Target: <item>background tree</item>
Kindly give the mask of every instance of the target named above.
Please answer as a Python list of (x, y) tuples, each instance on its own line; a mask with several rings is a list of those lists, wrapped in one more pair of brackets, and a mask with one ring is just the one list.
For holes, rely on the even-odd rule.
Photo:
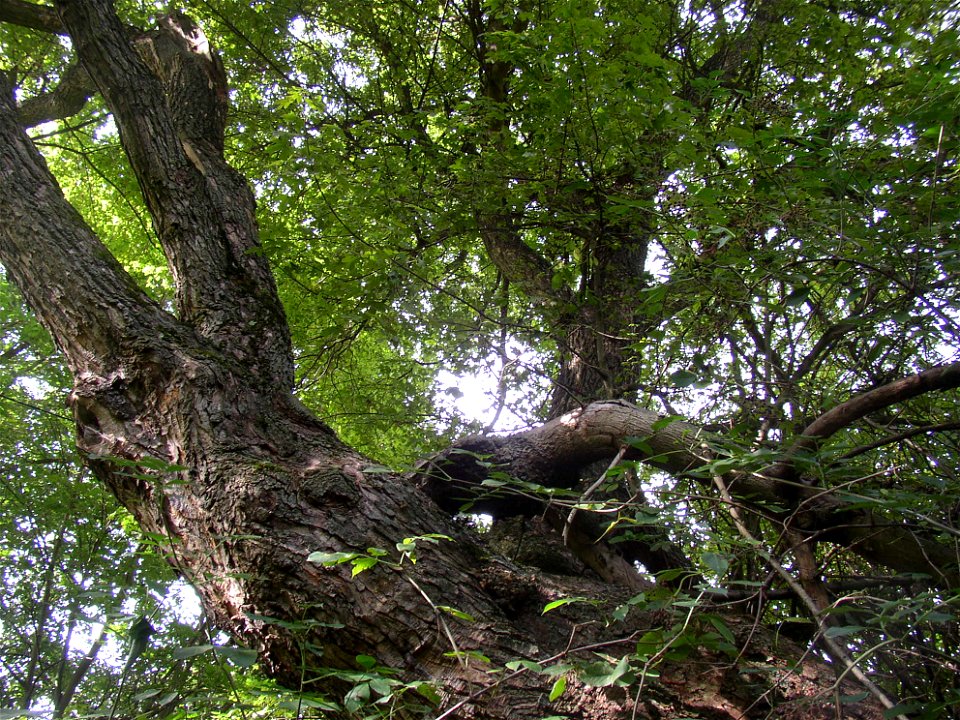
[[(956, 706), (956, 422), (956, 35), (950, 6), (525, 2), (189, 5), (154, 22), (149, 9), (73, 0), (53, 8), (6, 0), (0, 3), (8, 83), (0, 120), (0, 260), (63, 354), (74, 385), (69, 398), (84, 459), (180, 575), (193, 583), (214, 623), (259, 653), (260, 667), (288, 687), (323, 691), (314, 701), (331, 713), (407, 712), (486, 717), (792, 713), (856, 713), (942, 716)], [(497, 436), (445, 414), (439, 370), (496, 376), (496, 417), (509, 408), (530, 429)], [(52, 402), (66, 377), (14, 363), (46, 357), (41, 334), (14, 318), (6, 331), (12, 408)], [(71, 650), (40, 611), (11, 708), (60, 702), (38, 658)], [(48, 554), (50, 567), (66, 568), (64, 514), (55, 529), (18, 543), (21, 558)], [(837, 673), (770, 631), (776, 626), (818, 646)], [(12, 528), (35, 527), (36, 501), (7, 514)], [(487, 536), (457, 515), (466, 508), (495, 518)], [(27, 563), (12, 567), (7, 586), (33, 577)], [(96, 612), (121, 613), (118, 590)], [(36, 583), (56, 588), (51, 569)], [(44, 479), (22, 475), (32, 492)], [(22, 317), (8, 292), (9, 317)]]

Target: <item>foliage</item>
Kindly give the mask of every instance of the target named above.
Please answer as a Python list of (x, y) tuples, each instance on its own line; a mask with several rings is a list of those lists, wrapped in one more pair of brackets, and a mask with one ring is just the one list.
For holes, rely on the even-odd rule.
[[(264, 252), (270, 256), (294, 336), (299, 394), (352, 444), (388, 465), (405, 466), (479, 426), (471, 417), (450, 417), (436, 391), (440, 371), (483, 374), (513, 388), (530, 424), (543, 420), (570, 330), (592, 311), (598, 326), (618, 308), (626, 371), (619, 395), (720, 431), (702, 476), (763, 472), (813, 419), (859, 393), (958, 357), (960, 71), (955, 10), (947, 3), (692, 3), (562, 0), (325, 3), (184, 3), (224, 56), (233, 90), (227, 156), (256, 188)], [(60, 400), (71, 383), (50, 342), (5, 283), (0, 288), (0, 460), (3, 464), (0, 706), (80, 715), (104, 709), (117, 682), (122, 627), (132, 615), (156, 613), (165, 630), (151, 656), (131, 692), (155, 714), (202, 715), (250, 703), (252, 715), (292, 707), (249, 673), (226, 673), (214, 640), (179, 622), (168, 598), (175, 579), (141, 547), (131, 519), (90, 479), (73, 451)], [(624, 656), (599, 656), (586, 666), (561, 661), (526, 671), (552, 673), (551, 703), (569, 692), (567, 674), (592, 685), (634, 684), (694, 644), (735, 656), (736, 638), (707, 604), (725, 594), (772, 627), (789, 628), (807, 614), (756, 549), (765, 547), (785, 569), (799, 573), (798, 554), (771, 504), (742, 508), (744, 535), (722, 497), (690, 478), (669, 478), (638, 463), (611, 473), (612, 487), (630, 475), (645, 502), (631, 507), (595, 498), (581, 510), (610, 510), (621, 541), (656, 522), (693, 561), (706, 584), (661, 602), (678, 620)], [(860, 558), (814, 541), (818, 574), (831, 592), (821, 633), (834, 638), (917, 718), (957, 715), (958, 589), (934, 590), (920, 577), (887, 578)], [(870, 414), (799, 460), (802, 479), (947, 545), (960, 537), (956, 395), (928, 393)], [(34, 132), (69, 199), (154, 299), (170, 304), (174, 288), (108, 113), (96, 97), (80, 113)], [(0, 47), (25, 99), (49, 89), (66, 71), (69, 48), (52, 36), (0, 24)], [(506, 222), (551, 271), (547, 290), (512, 277), (492, 260), (483, 223)], [(405, 686), (370, 659), (349, 682), (343, 706), (359, 717), (416, 692), (432, 701), (431, 689)], [(604, 264), (629, 244), (639, 258), (629, 294)], [(493, 473), (484, 485), (534, 496), (547, 490)], [(385, 560), (375, 549), (325, 560), (352, 564), (354, 574)], [(330, 699), (304, 695), (290, 712), (323, 711)], [(124, 3), (129, 22), (147, 25), (150, 6)], [(83, 646), (98, 650), (72, 689), (67, 679), (83, 666)], [(549, 489), (550, 501), (573, 508), (579, 496)], [(611, 610), (612, 623), (649, 598)]]

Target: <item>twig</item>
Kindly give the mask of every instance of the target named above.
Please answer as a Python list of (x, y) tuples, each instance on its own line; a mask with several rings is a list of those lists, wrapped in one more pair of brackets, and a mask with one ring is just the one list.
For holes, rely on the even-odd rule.
[[(720, 476), (714, 475), (713, 479), (725, 503), (729, 504), (731, 516), (738, 530), (743, 537), (754, 545), (757, 552), (786, 582), (818, 621), (822, 631), (824, 627), (822, 615), (815, 602), (801, 585), (750, 532), (743, 522), (738, 509), (729, 493), (725, 483)], [(821, 632), (820, 638), (831, 656), (847, 668), (843, 673), (850, 672), (888, 711), (897, 705), (874, 683), (866, 675), (838, 643), (824, 632)], [(899, 720), (908, 720), (905, 715), (899, 714), (895, 716)]]
[(569, 547), (569, 533), (579, 508), (578, 506), (586, 501), (605, 481), (609, 472), (622, 460), (629, 446), (622, 445), (618, 453), (609, 465), (600, 476), (581, 496), (577, 504), (571, 509), (564, 526), (562, 534), (563, 544)]
[(428, 595), (412, 578), (405, 574), (401, 573), (401, 576), (409, 582), (424, 598), (435, 613), (439, 622), (443, 629), (452, 647), (455, 656), (462, 667), (467, 668), (468, 662), (459, 649), (452, 633), (444, 618), (441, 610), (436, 606)]
[[(528, 667), (522, 667), (517, 670), (478, 690), (449, 708), (432, 720), (446, 720), (464, 706), (503, 684), (529, 671)], [(622, 644), (633, 643), (639, 633), (635, 632), (626, 637), (593, 643), (566, 650), (538, 662), (542, 666), (561, 659), (573, 653), (597, 650)]]

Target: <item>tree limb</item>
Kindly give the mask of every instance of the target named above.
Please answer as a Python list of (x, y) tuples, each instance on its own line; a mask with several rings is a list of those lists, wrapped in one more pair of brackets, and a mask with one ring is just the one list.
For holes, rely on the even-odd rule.
[[(0, 97), (0, 218), (0, 260), (65, 355), (72, 371), (80, 378), (88, 374), (108, 374), (113, 370), (101, 364), (104, 358), (115, 357), (136, 348), (146, 351), (143, 327), (150, 327), (153, 333), (174, 337), (179, 334), (170, 316), (145, 295), (64, 197), (42, 158), (19, 124), (11, 97), (4, 93)], [(31, 280), (38, 277), (47, 278), (47, 283), (39, 284)]]
[(86, 103), (97, 91), (97, 87), (81, 64), (74, 64), (67, 69), (56, 88), (50, 92), (23, 100), (18, 109), (18, 120), (26, 127), (33, 127), (44, 122), (71, 117), (80, 111)]
[(0, 0), (0, 21), (44, 32), (62, 35), (68, 34), (55, 7), (26, 2), (22, 0)]
[[(714, 475), (714, 480), (724, 501), (728, 506), (735, 525), (744, 539), (751, 543), (755, 550), (781, 577), (808, 609), (812, 617), (818, 622), (821, 633), (820, 640), (829, 654), (859, 681), (883, 706), (889, 710), (895, 707), (896, 703), (892, 700), (864, 673), (850, 656), (847, 649), (843, 647), (826, 632), (828, 619), (824, 612), (826, 606), (810, 595), (802, 583), (793, 577), (786, 569), (750, 532), (743, 522), (736, 505), (722, 478)], [(907, 720), (905, 715), (895, 715), (900, 720)], [(825, 592), (825, 588), (821, 587), (821, 591)]]
[(769, 477), (795, 481), (798, 475), (794, 460), (799, 454), (816, 451), (827, 438), (861, 418), (871, 413), (929, 392), (949, 390), (960, 386), (960, 362), (937, 367), (887, 384), (856, 396), (824, 413), (806, 427), (788, 450), (784, 459), (763, 472)]
[(912, 428), (903, 432), (881, 438), (873, 442), (855, 448), (843, 454), (840, 459), (847, 460), (883, 446), (899, 442), (923, 434), (956, 430), (960, 429), (960, 422), (946, 422)]
[[(713, 487), (712, 474), (700, 470), (713, 459), (713, 447), (719, 446), (721, 439), (688, 422), (675, 421), (661, 428), (659, 414), (622, 401), (597, 402), (528, 431), (505, 437), (466, 438), (421, 466), (415, 478), (425, 493), (448, 512), (458, 512), (468, 501), (475, 512), (498, 513), (509, 507), (517, 513), (534, 513), (544, 499), (535, 495), (494, 494), (480, 483), (495, 469), (519, 480), (549, 487), (573, 487), (585, 465), (614, 457), (628, 437), (643, 438), (644, 450), (632, 446), (626, 459), (636, 459), (678, 477), (687, 477), (707, 487)], [(960, 587), (960, 569), (953, 548), (939, 543), (899, 520), (888, 519), (829, 491), (761, 473), (731, 471), (722, 477), (732, 496), (758, 509), (766, 516), (801, 533), (843, 546), (858, 555), (901, 572), (927, 573), (938, 587)]]
[(126, 30), (107, 0), (64, 0), (58, 6), (79, 55), (114, 116), (126, 152), (135, 173), (175, 280), (178, 315), (226, 354), (250, 366), (261, 382), (291, 390), (293, 383), (292, 352), (287, 322), (268, 263), (260, 247), (253, 195), (245, 180), (227, 164), (222, 154), (227, 100), (224, 68), (198, 27), (182, 14), (160, 18), (160, 30), (130, 42)]

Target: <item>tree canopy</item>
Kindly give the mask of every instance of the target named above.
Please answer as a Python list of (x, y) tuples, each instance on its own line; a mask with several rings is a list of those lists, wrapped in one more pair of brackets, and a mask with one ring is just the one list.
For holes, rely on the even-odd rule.
[[(960, 239), (960, 45), (953, 3), (615, 0), (389, 0), (246, 3), (198, 0), (167, 7), (106, 0), (0, 1), (0, 448), (1, 474), (0, 715), (59, 717), (401, 717), (405, 718), (960, 717), (960, 419)], [(126, 663), (127, 628), (143, 616), (156, 629), (145, 654)], [(196, 613), (177, 610), (190, 585), (200, 601)]]

